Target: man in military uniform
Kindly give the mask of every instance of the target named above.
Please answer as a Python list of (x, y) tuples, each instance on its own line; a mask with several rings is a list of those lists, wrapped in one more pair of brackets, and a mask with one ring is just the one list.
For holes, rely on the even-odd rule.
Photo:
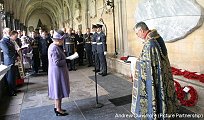
[(93, 61), (92, 56), (93, 55), (92, 50), (92, 48), (91, 41), (92, 43), (91, 38), (93, 34), (91, 33), (90, 32), (90, 28), (88, 28), (87, 27), (86, 32), (84, 35), (85, 44), (85, 48), (87, 56), (88, 62), (88, 67), (91, 67), (93, 65)]
[(99, 58), (100, 66), (100, 71), (99, 75), (106, 76), (107, 74), (107, 65), (106, 58), (105, 56), (107, 52), (106, 37), (104, 33), (102, 31), (102, 26), (104, 25), (97, 24), (97, 33), (98, 33), (96, 37), (97, 47), (97, 53)]
[(31, 63), (32, 65), (33, 74), (34, 76), (37, 75), (39, 68), (40, 64), (39, 51), (39, 42), (40, 38), (34, 30), (31, 34), (31, 40), (32, 54), (33, 54)]
[(92, 25), (92, 29), (93, 33), (92, 38), (92, 49), (93, 57), (95, 66), (96, 70), (95, 68), (96, 72), (100, 72), (100, 68), (99, 59), (97, 52), (97, 48), (96, 39), (98, 34), (97, 31), (97, 26), (96, 25)]
[(48, 32), (47, 31), (43, 31), (41, 35), (41, 37), (39, 43), (39, 48), (40, 54), (42, 65), (43, 72), (47, 72), (48, 70), (48, 48), (50, 43), (50, 39), (48, 37)]
[(77, 32), (77, 38), (76, 36), (77, 46), (77, 52), (79, 56), (78, 60), (79, 66), (83, 66), (83, 62), (84, 50), (84, 40), (83, 35), (81, 30), (79, 29)]
[[(69, 28), (68, 33), (65, 37), (64, 44), (64, 49), (67, 57), (74, 54), (76, 47), (76, 34), (73, 32), (71, 31), (73, 31), (72, 28)], [(68, 66), (70, 71), (75, 70), (76, 70), (75, 65), (75, 60), (68, 60)]]

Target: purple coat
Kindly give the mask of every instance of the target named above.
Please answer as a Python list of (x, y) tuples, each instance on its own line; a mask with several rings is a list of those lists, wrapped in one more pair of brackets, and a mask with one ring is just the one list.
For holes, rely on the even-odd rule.
[(53, 43), (49, 46), (48, 51), (48, 58), (49, 62), (48, 73), (48, 94), (49, 98), (54, 99), (60, 99), (65, 97), (69, 97), (70, 90), (69, 81), (69, 77), (68, 70), (66, 62), (66, 57), (63, 52), (61, 48)]

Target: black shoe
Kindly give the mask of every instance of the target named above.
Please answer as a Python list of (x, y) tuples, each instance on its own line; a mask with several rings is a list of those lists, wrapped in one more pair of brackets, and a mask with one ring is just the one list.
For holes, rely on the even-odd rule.
[(97, 74), (102, 75), (104, 74), (100, 72), (100, 73)]
[(15, 93), (19, 93), (23, 91), (21, 90), (16, 90)]
[[(96, 72), (100, 72), (100, 70), (96, 70)], [(95, 72), (95, 70), (92, 71)]]
[(69, 69), (69, 71), (72, 71), (74, 69)]
[(102, 76), (106, 76), (108, 74), (102, 74)]
[(108, 74), (101, 73), (97, 73), (102, 76), (106, 76)]
[(37, 75), (37, 73), (34, 73), (30, 76), (36, 77)]
[(68, 113), (64, 112), (55, 111), (56, 116), (63, 116), (70, 115)]
[(88, 67), (91, 67), (93, 65), (88, 65)]
[(16, 96), (18, 95), (14, 92), (10, 93), (9, 92), (9, 96)]

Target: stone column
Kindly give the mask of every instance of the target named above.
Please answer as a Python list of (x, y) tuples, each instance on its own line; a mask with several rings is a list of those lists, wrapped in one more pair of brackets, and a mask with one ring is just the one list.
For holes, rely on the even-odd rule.
[(117, 17), (119, 18), (115, 19), (119, 21), (117, 21), (118, 23), (118, 40), (117, 44), (118, 48), (117, 46), (119, 56), (122, 56), (127, 55), (128, 51), (128, 43), (127, 30), (126, 9), (125, 11), (126, 7), (126, 0), (117, 0), (117, 1), (116, 5), (117, 4), (116, 8), (118, 12), (116, 13), (118, 13)]
[(20, 30), (20, 21), (21, 20), (17, 19), (17, 30)]
[(14, 22), (14, 29), (17, 30), (18, 30), (17, 23), (17, 19), (15, 19)]
[[(4, 31), (3, 30), (3, 29), (5, 26), (5, 14), (2, 10), (0, 13), (0, 19), (1, 17), (0, 22), (0, 31)], [(0, 32), (0, 38), (2, 38), (3, 37), (2, 32)]]
[(27, 26), (23, 25), (23, 31), (24, 29), (27, 33)]
[(5, 17), (6, 23), (6, 27), (10, 28), (10, 13), (8, 12), (7, 11)]
[(23, 28), (23, 23), (20, 22), (20, 29), (22, 32)]
[(10, 29), (13, 30), (14, 30), (14, 26), (13, 22), (14, 18), (14, 14), (12, 14), (14, 13), (10, 14)]
[(86, 4), (85, 2), (86, 6), (85, 13), (85, 23), (87, 29), (89, 26), (89, 8), (88, 7), (90, 3), (89, 4), (89, 0), (86, 0)]

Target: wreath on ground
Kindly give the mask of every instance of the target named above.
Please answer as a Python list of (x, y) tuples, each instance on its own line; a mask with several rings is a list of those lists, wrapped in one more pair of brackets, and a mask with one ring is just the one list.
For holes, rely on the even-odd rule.
[(195, 106), (198, 100), (198, 95), (196, 90), (191, 86), (187, 86), (181, 87), (181, 86), (178, 82), (174, 80), (175, 92), (176, 90), (177, 97), (181, 104), (181, 105), (188, 106)]

